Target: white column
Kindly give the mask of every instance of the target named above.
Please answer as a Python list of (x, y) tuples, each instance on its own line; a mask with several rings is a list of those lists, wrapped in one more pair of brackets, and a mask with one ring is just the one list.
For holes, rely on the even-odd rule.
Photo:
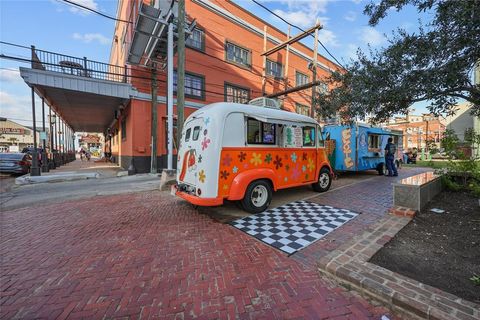
[[(167, 102), (168, 140), (168, 146), (167, 167), (168, 171), (173, 169), (173, 112), (173, 23), (169, 21), (168, 28), (167, 56)], [(182, 84), (176, 84), (179, 85), (184, 85)]]

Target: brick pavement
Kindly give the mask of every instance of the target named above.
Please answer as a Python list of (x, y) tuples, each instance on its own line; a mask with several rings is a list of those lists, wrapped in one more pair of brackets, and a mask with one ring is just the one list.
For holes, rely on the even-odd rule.
[(377, 319), (387, 311), (381, 307), (371, 305), (360, 297), (320, 277), (315, 265), (301, 264), (282, 253), (227, 225), (216, 222), (207, 216), (200, 214), (189, 205), (162, 192), (147, 192), (134, 194), (101, 197), (1, 212), (1, 241), (0, 318), (5, 319), (108, 319), (113, 318), (220, 319)]
[(367, 231), (373, 231), (372, 227), (380, 218), (387, 214), (388, 210), (393, 207), (393, 190), (392, 183), (409, 176), (415, 175), (419, 173), (433, 170), (429, 168), (410, 168), (406, 167), (398, 171), (400, 176), (394, 177), (376, 176), (361, 182), (319, 195), (309, 201), (316, 202), (325, 205), (351, 210), (361, 214), (350, 222), (345, 224), (319, 241), (292, 256), (295, 260), (306, 265), (314, 265), (322, 257), (326, 255), (348, 241), (355, 235), (359, 235)]

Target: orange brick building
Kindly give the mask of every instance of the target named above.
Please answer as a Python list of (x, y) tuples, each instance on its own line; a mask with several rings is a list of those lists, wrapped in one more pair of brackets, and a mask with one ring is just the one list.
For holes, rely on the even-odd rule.
[[(312, 81), (312, 74), (308, 67), (313, 57), (313, 50), (300, 43), (296, 43), (290, 46), (287, 65), (287, 50), (283, 49), (267, 58), (265, 71), (266, 77), (263, 85), (263, 75), (264, 29), (267, 37), (266, 49), (271, 48), (287, 39), (287, 35), (229, 0), (186, 0), (186, 13), (189, 20), (196, 20), (196, 28), (187, 41), (186, 58), (185, 95), (186, 99), (185, 117), (204, 105), (221, 101), (245, 103), (251, 99), (301, 85)], [(112, 137), (106, 141), (107, 147), (122, 167), (126, 168), (133, 164), (137, 172), (148, 172), (150, 167), (151, 89), (150, 71), (144, 68), (128, 65), (128, 80), (138, 91), (138, 96), (132, 99), (109, 128)], [(141, 0), (120, 0), (116, 17), (133, 23), (117, 22), (112, 43), (110, 63), (119, 66), (125, 66)], [(166, 141), (167, 124), (166, 119), (166, 70), (158, 70), (158, 143), (157, 147), (159, 169), (165, 168), (167, 148)], [(310, 111), (312, 89), (306, 90), (284, 96), (281, 101), (284, 109), (305, 114)], [(318, 54), (317, 80), (324, 78), (332, 71), (340, 69), (337, 65)], [(317, 90), (327, 90), (326, 85)], [(174, 76), (174, 89), (177, 84)], [(176, 110), (174, 101), (174, 115)]]
[(446, 128), (445, 124), (438, 118), (430, 114), (425, 114), (421, 115), (409, 115), (406, 117), (401, 117), (393, 119), (390, 123), (386, 124), (386, 127), (395, 130), (403, 131), (403, 149), (406, 150), (414, 148), (421, 149), (426, 148), (426, 141), (432, 141), (436, 143), (437, 147), (440, 147), (440, 139), (442, 138)]

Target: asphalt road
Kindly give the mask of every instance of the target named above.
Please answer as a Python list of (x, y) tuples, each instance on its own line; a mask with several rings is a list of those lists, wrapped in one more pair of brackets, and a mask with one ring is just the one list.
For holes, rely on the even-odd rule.
[(99, 179), (79, 180), (75, 181), (37, 184), (20, 186), (13, 186), (9, 191), (1, 193), (0, 200), (0, 205), (3, 210), (13, 209), (27, 206), (35, 204), (41, 204), (55, 202), (61, 202), (74, 199), (88, 198), (96, 196), (116, 194), (146, 191), (159, 189), (160, 178), (157, 176), (146, 174), (121, 177), (115, 177)]

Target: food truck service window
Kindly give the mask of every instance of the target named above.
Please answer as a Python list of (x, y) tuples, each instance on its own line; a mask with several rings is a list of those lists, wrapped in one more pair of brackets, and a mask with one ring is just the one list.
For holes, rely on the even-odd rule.
[(272, 145), (276, 143), (276, 135), (275, 124), (268, 123), (264, 123), (260, 121), (253, 119), (249, 118), (247, 121), (247, 143), (250, 144), (272, 144)]
[(306, 126), (302, 128), (303, 134), (303, 146), (310, 147), (314, 147), (315, 145), (315, 127), (307, 126)]
[(371, 134), (369, 134), (368, 137), (368, 148), (371, 149), (379, 149), (380, 147), (380, 139), (379, 135)]

